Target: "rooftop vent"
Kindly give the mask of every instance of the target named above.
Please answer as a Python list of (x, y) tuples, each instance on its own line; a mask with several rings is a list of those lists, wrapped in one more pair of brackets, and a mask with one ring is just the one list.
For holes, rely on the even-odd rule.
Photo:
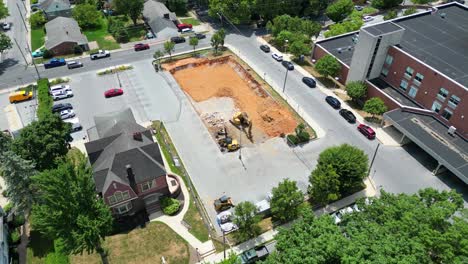
[(446, 17), (446, 13), (441, 13), (440, 16), (441, 18), (445, 18)]
[(342, 48), (339, 48), (337, 49), (338, 53), (342, 53)]
[(142, 137), (142, 133), (140, 132), (134, 132), (133, 135), (133, 139), (138, 141), (142, 141), (143, 140)]
[(352, 50), (352, 46), (348, 46), (348, 50), (351, 51)]

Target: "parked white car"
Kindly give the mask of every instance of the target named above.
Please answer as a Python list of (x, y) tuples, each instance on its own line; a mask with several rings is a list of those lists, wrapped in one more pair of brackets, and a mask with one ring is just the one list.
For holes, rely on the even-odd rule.
[(238, 226), (235, 224), (231, 222), (226, 222), (228, 223), (221, 224), (220, 227), (222, 231), (226, 234), (234, 231), (238, 229)]
[(363, 19), (364, 22), (369, 22), (374, 20), (374, 17), (370, 16), (364, 16)]
[(63, 91), (72, 91), (70, 85), (60, 84), (59, 85), (55, 85), (50, 87), (50, 93), (55, 93)]
[(4, 31), (10, 30), (11, 28), (11, 23), (7, 22), (3, 22), (5, 23), (2, 23), (2, 27)]
[(66, 110), (62, 110), (60, 113), (60, 118), (63, 120), (75, 117), (75, 114), (73, 110), (72, 109), (68, 109)]
[(231, 221), (232, 213), (229, 211), (224, 211), (220, 213), (219, 213), (216, 218), (218, 225), (222, 226), (221, 225)]
[(283, 56), (276, 53), (273, 53), (272, 56), (276, 61), (281, 62), (283, 60)]
[(53, 100), (55, 101), (68, 98), (73, 97), (73, 95), (72, 91), (67, 91), (61, 90), (61, 91), (53, 93), (52, 96)]

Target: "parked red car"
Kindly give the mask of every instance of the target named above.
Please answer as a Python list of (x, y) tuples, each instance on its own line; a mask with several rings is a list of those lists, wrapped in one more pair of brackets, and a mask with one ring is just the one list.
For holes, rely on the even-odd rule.
[(181, 23), (183, 24), (178, 24), (177, 27), (180, 32), (182, 29), (188, 28), (192, 29), (192, 24), (191, 24)]
[(375, 139), (376, 135), (374, 130), (370, 127), (364, 124), (360, 124), (357, 128), (359, 131), (360, 132), (364, 135), (369, 139)]
[(150, 49), (150, 46), (147, 44), (139, 43), (134, 45), (134, 49), (135, 51), (139, 51), (143, 50)]
[(123, 89), (118, 88), (115, 88), (105, 91), (104, 95), (106, 99), (107, 98), (121, 95), (123, 94)]

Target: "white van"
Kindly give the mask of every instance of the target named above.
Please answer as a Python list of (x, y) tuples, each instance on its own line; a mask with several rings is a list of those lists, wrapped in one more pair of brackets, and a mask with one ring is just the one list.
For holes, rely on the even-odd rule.
[(182, 34), (187, 33), (191, 33), (194, 31), (190, 28), (185, 28), (181, 30), (181, 32)]

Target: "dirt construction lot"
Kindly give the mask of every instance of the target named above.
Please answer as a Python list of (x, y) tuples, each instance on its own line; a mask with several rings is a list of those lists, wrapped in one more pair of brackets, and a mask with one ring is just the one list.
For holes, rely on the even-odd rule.
[(206, 59), (185, 59), (172, 64), (166, 64), (165, 69), (169, 70), (182, 88), (191, 98), (197, 111), (211, 132), (225, 126), (231, 131), (236, 131), (228, 121), (235, 112), (242, 111), (246, 112), (254, 125), (252, 131), (254, 142), (261, 141), (293, 132), (297, 124), (292, 113), (286, 108), (275, 101), (249, 73), (230, 56), (226, 56), (210, 60)]

